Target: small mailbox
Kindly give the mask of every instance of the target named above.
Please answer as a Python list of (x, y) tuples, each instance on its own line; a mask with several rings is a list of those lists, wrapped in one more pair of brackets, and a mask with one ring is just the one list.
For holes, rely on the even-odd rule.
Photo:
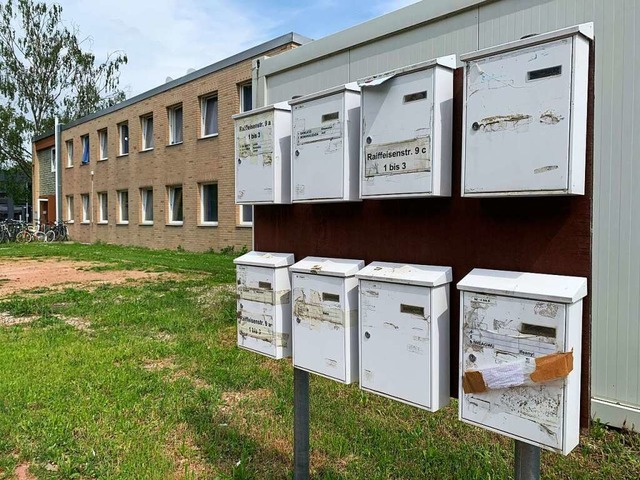
[(291, 356), (291, 282), (288, 267), (294, 262), (294, 255), (285, 253), (269, 253), (252, 251), (235, 259), (237, 278), (237, 341), (239, 347), (279, 359)]
[(452, 269), (448, 267), (373, 262), (355, 275), (359, 278), (360, 358), (360, 385), (363, 389), (431, 411), (435, 411), (449, 403), (449, 367), (449, 284), (452, 280)]
[(236, 195), (236, 204), (285, 204), (290, 203), (290, 151), (291, 117), (290, 106), (285, 102), (234, 115), (235, 131)]
[(358, 379), (358, 297), (357, 292), (358, 282), (355, 275), (365, 264), (362, 260), (320, 258), (316, 257), (307, 257), (290, 267), (292, 274), (293, 304), (293, 365), (297, 368), (321, 375), (346, 384), (350, 384)]
[(464, 196), (551, 195), (584, 194), (585, 180), (589, 62), (590, 40), (593, 36), (593, 23), (588, 23), (477, 51), (460, 57), (465, 62), (464, 79), (464, 111), (462, 190)]
[(291, 156), (292, 168), (292, 202), (333, 202), (358, 200), (358, 177), (360, 118), (360, 90), (357, 84), (353, 83), (308, 95), (289, 101), (292, 108)]
[(579, 438), (582, 302), (587, 293), (586, 278), (475, 269), (457, 285), (461, 291), (460, 382), (459, 417), (464, 421), (539, 447), (555, 451), (566, 455), (578, 444)]
[(418, 196), (451, 196), (452, 111), (453, 107), (453, 71), (456, 66), (456, 55), (450, 55), (367, 78), (359, 81), (362, 91), (362, 122), (360, 174), (361, 198), (392, 198)]

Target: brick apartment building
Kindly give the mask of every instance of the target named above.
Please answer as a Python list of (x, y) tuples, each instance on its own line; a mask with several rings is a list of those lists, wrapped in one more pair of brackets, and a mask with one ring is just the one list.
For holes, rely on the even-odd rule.
[[(62, 126), (60, 144), (61, 203), (64, 220), (69, 222), (70, 239), (82, 242), (101, 242), (173, 249), (180, 247), (193, 251), (218, 250), (227, 247), (251, 246), (252, 210), (250, 206), (237, 207), (234, 201), (235, 163), (233, 114), (252, 109), (252, 61), (262, 56), (273, 56), (310, 40), (291, 32), (108, 108)], [(34, 217), (46, 222), (55, 221), (55, 165), (54, 134), (34, 138)]]

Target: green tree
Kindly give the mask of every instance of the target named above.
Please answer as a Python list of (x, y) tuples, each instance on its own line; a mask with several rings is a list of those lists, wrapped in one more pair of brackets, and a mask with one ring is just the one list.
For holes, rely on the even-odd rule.
[(62, 23), (62, 7), (29, 0), (8, 0), (0, 4), (0, 170), (8, 171), (14, 165), (31, 177), (31, 138), (53, 129), (55, 115), (64, 123), (124, 100), (124, 92), (119, 89), (119, 68), (128, 61), (126, 55), (120, 51), (108, 54), (104, 63), (97, 63), (94, 54), (83, 49), (90, 39), (80, 39), (78, 30), (74, 27), (70, 29)]

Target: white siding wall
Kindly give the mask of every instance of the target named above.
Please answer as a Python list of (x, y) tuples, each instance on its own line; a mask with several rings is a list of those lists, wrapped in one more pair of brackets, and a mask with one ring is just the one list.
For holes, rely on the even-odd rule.
[[(591, 297), (593, 303), (592, 376), (593, 416), (614, 425), (640, 428), (640, 287), (640, 92), (640, 2), (635, 0), (499, 0), (494, 2), (478, 1), (476, 6), (453, 15), (359, 45), (349, 48), (347, 44), (340, 53), (318, 60), (311, 58), (303, 66), (289, 65), (286, 70), (271, 72), (267, 79), (267, 98), (261, 102), (271, 103), (290, 99), (292, 95), (306, 94), (394, 68), (451, 53), (460, 54), (517, 39), (527, 34), (540, 33), (593, 20), (595, 27), (596, 49), (596, 85), (594, 166), (593, 281)], [(420, 5), (387, 15), (387, 22), (395, 25), (410, 12), (407, 26), (416, 25), (415, 12), (433, 13), (432, 0), (424, 0)], [(369, 39), (373, 33), (366, 28), (380, 28), (380, 20), (354, 28), (347, 36)], [(273, 65), (284, 66), (286, 57), (282, 56)], [(298, 62), (303, 55), (302, 50), (294, 54)], [(270, 59), (264, 59), (267, 72)]]

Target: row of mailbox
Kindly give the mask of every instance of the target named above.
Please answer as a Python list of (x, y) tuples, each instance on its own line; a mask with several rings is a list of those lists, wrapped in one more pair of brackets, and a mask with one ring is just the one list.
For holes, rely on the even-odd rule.
[[(236, 169), (236, 202), (240, 204), (353, 201), (361, 199), (451, 195), (453, 92), (453, 71), (456, 67), (456, 55), (451, 55), (366, 78), (360, 81), (235, 115)], [(464, 66), (464, 97), (462, 147), (462, 196), (541, 195), (584, 194), (586, 146), (589, 39), (593, 38), (593, 24), (589, 23), (540, 35), (461, 56)]]
[[(358, 381), (363, 389), (431, 411), (436, 410), (449, 403), (450, 353), (449, 285), (452, 280), (452, 269), (448, 267), (373, 262), (365, 267), (363, 260), (308, 257), (296, 263), (292, 254), (250, 252), (237, 259), (237, 309), (239, 346), (277, 359), (292, 356), (295, 367), (347, 384)], [(578, 444), (582, 299), (586, 294), (586, 278), (475, 269), (456, 285), (460, 291), (460, 390), (459, 415), (462, 420), (542, 447), (567, 454)]]

